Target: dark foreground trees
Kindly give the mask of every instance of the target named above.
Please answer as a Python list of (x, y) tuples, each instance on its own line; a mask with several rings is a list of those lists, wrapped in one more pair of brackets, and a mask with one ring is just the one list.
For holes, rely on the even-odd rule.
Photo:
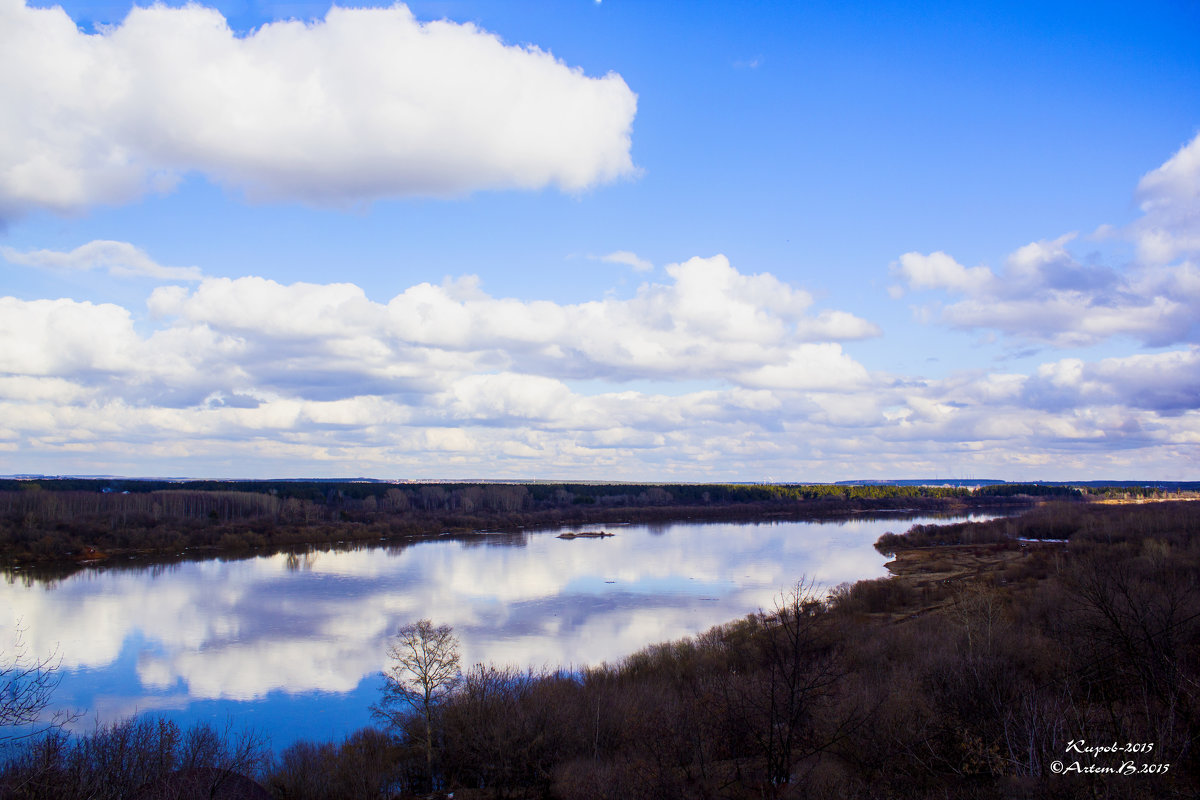
[(578, 672), (537, 671), (478, 665), (459, 676), (452, 631), (425, 621), (406, 627), (393, 644), (383, 709), (402, 749), (407, 745), (424, 760), (429, 781), (410, 782), (411, 789), (434, 786), (479, 792), (483, 798), (551, 797), (616, 798), (794, 796), (864, 717), (862, 709), (842, 692), (847, 672), (827, 602), (811, 582), (801, 582), (780, 597), (774, 608), (691, 640), (649, 648), (617, 664)]
[(45, 712), (61, 679), (60, 660), (56, 653), (40, 656), (29, 652), (23, 640), (24, 630), (18, 625), (7, 649), (0, 649), (0, 748), (17, 741), (38, 736), (48, 731), (58, 729), (72, 718), (68, 712), (58, 712), (47, 717)]
[(412, 769), (410, 754), (387, 732), (368, 728), (356, 732), (340, 743), (300, 741), (283, 750), (275, 760), (264, 780), (276, 798), (292, 800), (368, 800), (394, 797), (416, 786), (416, 775)]
[(812, 580), (803, 580), (779, 597), (773, 613), (754, 616), (752, 634), (758, 650), (752, 661), (758, 667), (747, 672), (724, 670), (721, 675), (728, 712), (738, 724), (747, 725), (762, 760), (766, 783), (772, 794), (785, 797), (795, 780), (803, 781), (805, 772), (816, 768), (820, 755), (843, 739), (860, 720), (850, 705), (837, 706), (838, 689), (847, 675), (837, 637), (823, 597)]
[(0, 769), (0, 796), (8, 800), (56, 800), (60, 798), (87, 798), (91, 800), (121, 800), (140, 797), (219, 797), (223, 787), (237, 784), (254, 786), (248, 777), (259, 773), (269, 758), (264, 739), (249, 731), (235, 731), (228, 725), (223, 731), (205, 723), (185, 730), (170, 720), (142, 717), (104, 726), (85, 736), (72, 736), (61, 731), (50, 732), (14, 753)]

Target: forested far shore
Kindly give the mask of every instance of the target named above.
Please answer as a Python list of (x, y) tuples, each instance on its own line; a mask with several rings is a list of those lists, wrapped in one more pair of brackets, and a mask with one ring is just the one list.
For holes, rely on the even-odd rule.
[(1159, 489), (1089, 490), (1060, 486), (1001, 484), (976, 488), (878, 485), (835, 485), (415, 484), (296, 482), (207, 482), (69, 480), (0, 481), (0, 560), (11, 564), (60, 561), (92, 561), (125, 554), (166, 555), (231, 552), (362, 541), (393, 541), (447, 534), (604, 522), (650, 522), (680, 520), (735, 520), (823, 518), (859, 513), (954, 512), (993, 507), (1016, 507), (1046, 498), (1172, 497)]
[(982, 522), (924, 525), (881, 538), (876, 549), (897, 556), (893, 577), (823, 588), (802, 577), (769, 608), (682, 640), (653, 645), (616, 662), (573, 671), (531, 670), (495, 664), (459, 665), (453, 631), (426, 619), (399, 631), (389, 651), (389, 686), (379, 704), (379, 724), (336, 742), (300, 741), (273, 755), (261, 741), (201, 725), (194, 733), (144, 716), (77, 738), (55, 730), (11, 750), (0, 770), (0, 796), (24, 800), (63, 797), (160, 797), (183, 780), (199, 780), (208, 796), (235, 782), (251, 796), (293, 800), (408, 800), (452, 797), (456, 800), (595, 800), (845, 798), (900, 800), (1038, 798), (1138, 800), (1195, 797), (1200, 790), (1200, 503), (1115, 504), (1047, 503), (1018, 516)]

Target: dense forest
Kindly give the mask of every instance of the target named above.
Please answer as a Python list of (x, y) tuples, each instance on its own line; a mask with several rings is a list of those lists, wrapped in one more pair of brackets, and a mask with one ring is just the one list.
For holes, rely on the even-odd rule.
[(11, 563), (101, 559), (112, 555), (135, 553), (164, 556), (277, 548), (351, 541), (390, 541), (434, 535), (598, 522), (640, 522), (687, 519), (815, 518), (874, 511), (961, 511), (965, 509), (1024, 504), (1049, 496), (1081, 498), (1084, 493), (1073, 487), (1007, 484), (968, 489), (955, 487), (794, 485), (470, 484), (392, 484), (376, 482), (186, 482), (66, 479), (30, 481), (0, 481), (0, 560)]
[[(1127, 504), (1056, 502), (991, 522), (919, 527), (880, 539), (876, 548), (893, 557), (893, 577), (824, 589), (802, 579), (770, 608), (688, 639), (651, 646), (620, 661), (569, 673), (477, 664), (459, 672), (451, 632), (427, 624), (408, 631), (437, 638), (444, 679), (421, 698), (417, 673), (395, 670), (398, 704), (381, 697), (379, 725), (336, 743), (300, 742), (273, 756), (256, 740), (203, 727), (191, 732), (143, 717), (80, 738), (54, 732), (13, 750), (0, 776), (0, 795), (13, 798), (88, 797), (180, 797), (180, 781), (192, 781), (200, 797), (240, 787), (238, 797), (313, 798), (554, 798), (587, 800), (673, 798), (1153, 798), (1197, 796), (1200, 781), (1200, 504), (1187, 502)], [(394, 650), (404, 665), (403, 641)]]

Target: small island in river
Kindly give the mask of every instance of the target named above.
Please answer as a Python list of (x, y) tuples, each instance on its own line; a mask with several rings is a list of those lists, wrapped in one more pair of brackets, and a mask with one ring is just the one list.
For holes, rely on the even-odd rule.
[(569, 540), (579, 538), (602, 538), (615, 536), (614, 534), (602, 530), (600, 531), (589, 531), (565, 532), (558, 535), (557, 538)]

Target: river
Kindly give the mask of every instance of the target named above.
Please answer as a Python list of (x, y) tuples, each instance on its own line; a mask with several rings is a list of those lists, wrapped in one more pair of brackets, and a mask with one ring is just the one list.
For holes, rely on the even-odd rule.
[(460, 640), (463, 666), (484, 662), (555, 668), (614, 661), (650, 643), (680, 638), (772, 605), (777, 595), (805, 575), (828, 589), (842, 582), (883, 575), (885, 559), (871, 547), (880, 534), (935, 520), (931, 517), (857, 518), (844, 521), (586, 526), (615, 533), (614, 537), (561, 539), (554, 530), (427, 541), (400, 547), (363, 547), (233, 559), (96, 566), (57, 580), (37, 579), (15, 570), (0, 585), (0, 641), (10, 642), (18, 624), (30, 655), (58, 652), (63, 680), (54, 694), (54, 707), (79, 710), (78, 730), (143, 712), (160, 713), (185, 725), (200, 720), (255, 728), (278, 750), (297, 739), (332, 740), (370, 723), (369, 706), (377, 700), (388, 637), (404, 624), (424, 617), (453, 627)]

